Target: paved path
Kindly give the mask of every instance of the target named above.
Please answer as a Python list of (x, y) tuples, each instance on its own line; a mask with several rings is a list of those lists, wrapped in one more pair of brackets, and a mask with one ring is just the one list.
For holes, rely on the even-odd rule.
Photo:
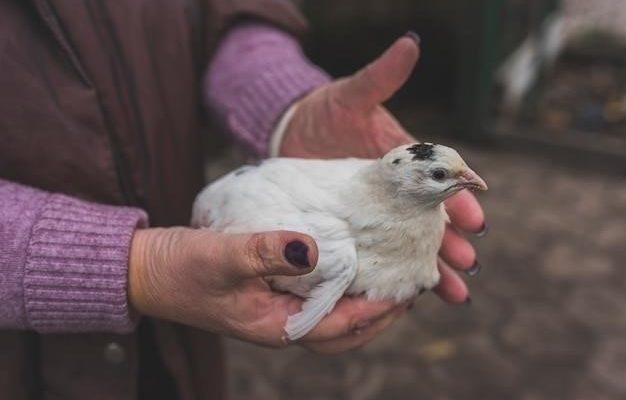
[(263, 349), (234, 341), (229, 342), (232, 400), (325, 399), (380, 399), (583, 400), (626, 399), (626, 179), (554, 166), (549, 159), (528, 159), (521, 156), (460, 148), (465, 157), (488, 181), (491, 190), (482, 197), (492, 229), (488, 238), (476, 241), (484, 267), (481, 276), (470, 280), (474, 303), (470, 308), (444, 305), (431, 294), (423, 296), (412, 311), (379, 339), (363, 350), (337, 357), (316, 356), (297, 348), (280, 351)]

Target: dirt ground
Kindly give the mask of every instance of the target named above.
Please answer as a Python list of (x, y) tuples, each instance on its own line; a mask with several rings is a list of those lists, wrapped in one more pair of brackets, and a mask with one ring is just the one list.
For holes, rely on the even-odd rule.
[(626, 399), (626, 177), (593, 172), (584, 167), (573, 169), (554, 165), (549, 157), (527, 157), (493, 150), (471, 149), (461, 146), (460, 150), (466, 159), (489, 183), (490, 191), (480, 198), (486, 209), (491, 230), (488, 237), (475, 241), (484, 267), (479, 277), (468, 279), (474, 303), (469, 307), (447, 306), (431, 294), (422, 296), (412, 311), (374, 342), (362, 350), (339, 356), (318, 356), (296, 347), (280, 351), (264, 349), (234, 341), (228, 341), (231, 396), (233, 400), (324, 399), (381, 399), (608, 400)]

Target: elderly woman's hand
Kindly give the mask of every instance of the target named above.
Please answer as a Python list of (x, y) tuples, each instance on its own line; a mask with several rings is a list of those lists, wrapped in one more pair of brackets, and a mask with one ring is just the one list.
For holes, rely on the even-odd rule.
[[(300, 233), (281, 231), (244, 235), (228, 235), (204, 229), (166, 228), (162, 229), (141, 229), (136, 231), (132, 242), (129, 267), (129, 300), (134, 310), (141, 314), (169, 320), (268, 346), (279, 347), (287, 345), (283, 329), (288, 316), (299, 311), (303, 300), (295, 295), (273, 292), (263, 278), (270, 275), (299, 275), (311, 272), (317, 262), (318, 251), (313, 238)], [(368, 302), (360, 298), (345, 298), (338, 303), (333, 313), (327, 317), (311, 332), (298, 342), (316, 351), (330, 353), (352, 349), (364, 344), (393, 321), (406, 304), (399, 308), (388, 302)]]
[[(404, 84), (412, 72), (419, 57), (419, 40), (415, 34), (408, 34), (398, 40), (379, 58), (354, 75), (331, 82), (316, 90), (298, 102), (280, 148), (281, 156), (325, 158), (353, 156), (370, 158), (379, 157), (395, 146), (416, 141), (381, 104), (387, 100)], [(463, 303), (469, 300), (468, 288), (463, 281), (451, 268), (468, 271), (473, 275), (479, 270), (475, 250), (460, 232), (485, 233), (484, 213), (473, 195), (466, 191), (458, 194), (445, 203), (452, 222), (446, 232), (442, 245), (440, 267), (442, 278), (436, 291), (443, 299), (453, 303)]]

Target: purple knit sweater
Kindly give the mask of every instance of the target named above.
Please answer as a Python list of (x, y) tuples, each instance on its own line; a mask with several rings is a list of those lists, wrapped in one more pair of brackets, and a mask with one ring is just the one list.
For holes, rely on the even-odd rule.
[[(139, 226), (147, 226), (147, 217), (143, 210), (90, 203), (62, 195), (49, 193), (0, 179), (0, 329), (31, 329), (42, 333), (61, 332), (129, 332), (136, 326), (127, 301), (127, 268), (129, 249), (134, 230)], [(281, 115), (295, 100), (314, 88), (328, 81), (328, 77), (304, 57), (297, 42), (286, 33), (258, 23), (239, 24), (226, 35), (207, 71), (205, 82), (206, 103), (210, 112), (222, 120), (228, 132), (259, 155), (267, 155), (270, 134)]]

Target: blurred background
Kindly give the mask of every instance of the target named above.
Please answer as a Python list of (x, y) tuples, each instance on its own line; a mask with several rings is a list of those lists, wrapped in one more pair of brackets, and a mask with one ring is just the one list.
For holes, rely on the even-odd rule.
[[(484, 239), (475, 240), (483, 268), (481, 275), (468, 281), (474, 302), (470, 307), (445, 305), (430, 293), (421, 297), (413, 310), (384, 335), (364, 349), (340, 356), (317, 356), (300, 349), (269, 350), (235, 341), (228, 341), (231, 399), (524, 399), (578, 399), (583, 400), (626, 399), (626, 0), (477, 0), (473, 1), (379, 0), (298, 0), (313, 27), (307, 45), (308, 56), (335, 76), (350, 74), (384, 50), (394, 39), (411, 29), (422, 37), (422, 59), (411, 81), (388, 105), (417, 139), (454, 145), (489, 184), (491, 190), (481, 197), (492, 232)], [(220, 168), (211, 170), (212, 175), (221, 174)]]

